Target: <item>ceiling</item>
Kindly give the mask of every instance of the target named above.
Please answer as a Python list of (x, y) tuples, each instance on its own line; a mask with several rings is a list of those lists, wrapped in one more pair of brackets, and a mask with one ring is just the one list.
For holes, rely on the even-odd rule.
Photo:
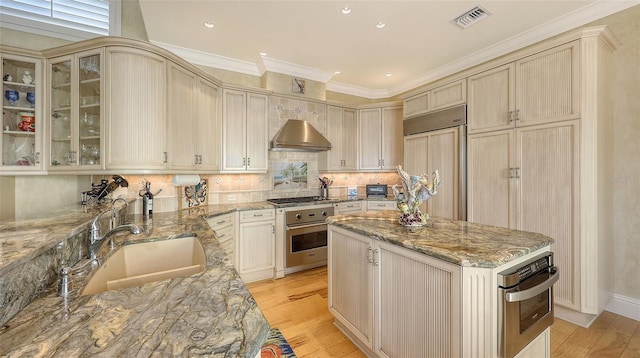
[[(639, 0), (619, 1), (569, 0), (531, 1), (520, 0), (500, 1), (396, 1), (315, 1), (299, 0), (293, 1), (139, 0), (149, 40), (179, 55), (192, 63), (259, 76), (266, 71), (276, 72), (327, 83), (328, 90), (371, 98), (387, 98), (495, 57), (638, 4)], [(478, 4), (492, 15), (464, 29), (450, 21)], [(343, 7), (352, 8), (348, 16), (340, 13)], [(213, 22), (214, 28), (204, 27), (205, 22)], [(378, 21), (387, 25), (381, 29), (376, 28)]]

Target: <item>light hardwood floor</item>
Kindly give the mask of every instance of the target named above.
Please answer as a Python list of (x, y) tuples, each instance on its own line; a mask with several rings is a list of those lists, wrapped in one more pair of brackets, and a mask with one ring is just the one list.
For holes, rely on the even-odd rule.
[[(279, 328), (292, 347), (298, 357), (366, 357), (333, 324), (333, 318), (327, 307), (327, 271), (326, 266), (289, 275), (284, 278), (276, 280), (268, 280), (247, 284), (249, 289), (271, 326)], [(602, 357), (640, 358), (640, 322), (605, 311), (598, 318), (588, 330), (557, 318), (551, 329), (551, 349), (553, 358)]]

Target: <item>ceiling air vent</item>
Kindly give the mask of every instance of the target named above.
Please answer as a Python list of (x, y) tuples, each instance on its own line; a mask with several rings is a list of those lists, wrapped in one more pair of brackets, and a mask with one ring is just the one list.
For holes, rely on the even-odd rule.
[(459, 26), (464, 29), (474, 24), (491, 15), (489, 11), (482, 7), (478, 5), (473, 8), (455, 18), (451, 22)]

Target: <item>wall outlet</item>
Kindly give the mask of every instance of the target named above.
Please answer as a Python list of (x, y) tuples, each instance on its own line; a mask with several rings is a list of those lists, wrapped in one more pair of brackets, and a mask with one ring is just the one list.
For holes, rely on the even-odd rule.
[(236, 201), (236, 195), (228, 195), (227, 197), (227, 201)]

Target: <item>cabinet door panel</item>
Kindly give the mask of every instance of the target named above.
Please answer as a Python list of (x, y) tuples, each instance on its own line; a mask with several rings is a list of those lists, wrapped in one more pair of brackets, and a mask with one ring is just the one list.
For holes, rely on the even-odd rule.
[(375, 310), (379, 316), (376, 323), (375, 352), (382, 356), (393, 357), (456, 357), (460, 355), (460, 317), (461, 313), (460, 296), (460, 270), (458, 266), (443, 263), (423, 255), (417, 254), (386, 243), (376, 242), (377, 258), (374, 262), (377, 277), (376, 284)]
[(551, 49), (516, 62), (516, 83), (517, 87), (516, 100), (516, 108), (519, 112), (517, 125), (523, 125), (545, 123), (554, 121), (579, 118), (579, 58), (578, 41)]
[(510, 114), (514, 110), (515, 102), (515, 85), (514, 64), (512, 63), (469, 77), (468, 116), (468, 125), (470, 134), (476, 132), (511, 128), (514, 126)]
[(268, 120), (267, 115), (268, 97), (264, 95), (249, 93), (247, 95), (247, 126), (246, 124), (247, 135), (246, 143), (247, 149), (247, 170), (267, 170), (268, 165), (267, 161), (269, 140), (268, 135)]
[(332, 145), (332, 149), (326, 152), (319, 153), (319, 157), (323, 157), (325, 164), (327, 170), (341, 170), (343, 157), (343, 142), (342, 138), (343, 128), (342, 124), (343, 122), (343, 108), (332, 106), (327, 106), (327, 138)]
[[(429, 138), (429, 134), (420, 134), (416, 135), (408, 136), (404, 138), (404, 165), (403, 170), (412, 175), (420, 175), (424, 173), (428, 173), (428, 158)], [(420, 207), (420, 209), (423, 213), (427, 213), (426, 203), (423, 203)]]
[(427, 171), (423, 173), (416, 173), (416, 175), (426, 174), (430, 175), (430, 180), (434, 170), (438, 170), (444, 184), (440, 186), (436, 195), (427, 201), (427, 212), (431, 215), (444, 218), (454, 219), (458, 219), (458, 208), (459, 166), (459, 149), (458, 128), (451, 128), (430, 133), (429, 145), (427, 152)]
[(274, 221), (267, 222), (256, 222), (240, 224), (239, 245), (239, 270), (241, 274), (275, 267), (275, 246)]
[(357, 137), (357, 115), (356, 110), (344, 108), (343, 114), (342, 131), (343, 131), (342, 138), (343, 155), (344, 165), (342, 166), (342, 170), (357, 170), (357, 152), (358, 148)]
[(371, 256), (372, 243), (370, 239), (345, 235), (340, 230), (330, 229), (329, 234), (328, 254), (330, 287), (329, 298), (329, 309), (363, 342), (370, 348), (372, 343), (373, 317), (373, 272), (372, 267), (367, 258)]
[(441, 86), (432, 90), (430, 95), (431, 105), (430, 110), (437, 110), (456, 105), (465, 103), (466, 99), (466, 78), (446, 85)]
[(220, 114), (220, 89), (214, 84), (205, 80), (199, 79), (197, 83), (196, 131), (195, 135), (197, 140), (196, 154), (202, 156), (199, 168), (202, 170), (220, 170), (221, 166), (222, 120)]
[(107, 72), (109, 82), (107, 86), (107, 100), (110, 104), (107, 109), (107, 169), (163, 169), (165, 165), (166, 141), (166, 64), (165, 59), (147, 52), (129, 48), (114, 48), (107, 48)]
[(513, 140), (513, 130), (508, 130), (482, 134), (468, 135), (468, 158), (467, 169), (468, 173), (467, 208), (468, 221), (484, 224), (498, 226), (515, 229), (515, 222), (514, 211), (515, 199), (512, 187), (513, 181), (510, 177), (509, 168), (514, 167), (513, 160), (514, 145)]
[(402, 110), (399, 108), (382, 108), (382, 145), (381, 154), (382, 164), (381, 169), (392, 170), (402, 163), (403, 155), (403, 137)]
[(195, 155), (195, 140), (194, 136), (196, 132), (195, 122), (196, 116), (196, 75), (174, 64), (169, 63), (169, 81), (167, 107), (168, 121), (168, 162), (170, 168), (175, 169), (194, 169), (196, 164)]
[(223, 90), (223, 149), (224, 153), (223, 166), (223, 170), (244, 170), (246, 165), (246, 155), (245, 151), (246, 145), (246, 92), (230, 90)]
[(579, 136), (578, 121), (570, 121), (551, 125), (529, 127), (517, 130), (517, 158), (520, 170), (518, 229), (528, 231), (539, 232), (556, 240), (552, 247), (556, 263), (560, 268), (560, 279), (554, 287), (556, 302), (579, 308), (579, 281), (575, 278), (579, 270), (578, 261), (579, 253), (577, 220), (578, 200), (578, 170)]
[(429, 97), (431, 92), (427, 92), (420, 94), (404, 100), (403, 107), (403, 111), (404, 111), (403, 115), (405, 118), (427, 112), (429, 109)]
[(381, 161), (380, 152), (382, 136), (381, 133), (381, 109), (363, 109), (359, 111), (359, 131), (360, 149), (359, 156), (360, 160), (359, 165), (359, 170), (371, 170), (380, 169), (381, 165)]

